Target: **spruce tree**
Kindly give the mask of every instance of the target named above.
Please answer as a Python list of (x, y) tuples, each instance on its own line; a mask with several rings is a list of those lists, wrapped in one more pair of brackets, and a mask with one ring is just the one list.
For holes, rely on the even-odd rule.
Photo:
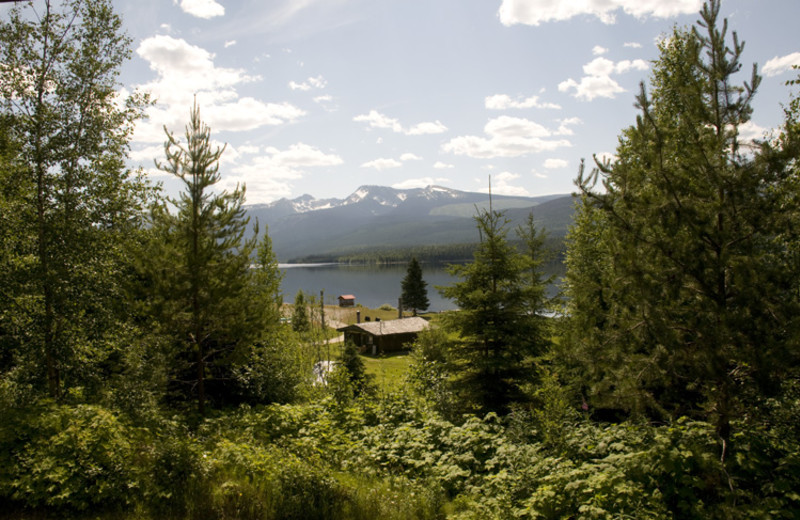
[[(470, 264), (449, 266), (449, 272), (462, 280), (441, 289), (443, 295), (454, 300), (460, 310), (443, 316), (444, 327), (458, 337), (450, 348), (450, 368), (453, 372), (453, 386), (466, 409), (476, 412), (507, 412), (511, 403), (525, 400), (523, 387), (535, 378), (535, 358), (548, 347), (538, 342), (543, 336), (534, 332), (542, 329), (536, 313), (543, 309), (531, 309), (532, 297), (541, 289), (542, 279), (535, 275), (531, 278), (531, 259), (517, 250), (507, 239), (507, 220), (501, 212), (483, 210), (475, 217), (481, 241), (474, 253), (474, 261)], [(538, 236), (532, 228), (527, 237)], [(532, 244), (537, 251), (539, 244)]]
[[(718, 26), (719, 1), (713, 0), (704, 6), (699, 23), (691, 31), (677, 29), (659, 44), (661, 55), (654, 66), (649, 93), (643, 84), (636, 102), (640, 112), (635, 125), (622, 132), (614, 163), (599, 163), (591, 175), (579, 174), (578, 183), (587, 206), (569, 241), (588, 249), (570, 252), (570, 290), (573, 297), (571, 350), (590, 349), (577, 357), (586, 362), (586, 385), (592, 399), (666, 419), (687, 414), (713, 421), (723, 442), (729, 441), (731, 420), (739, 414), (748, 396), (772, 392), (787, 363), (796, 364), (797, 295), (792, 290), (797, 272), (786, 269), (786, 247), (774, 239), (784, 234), (787, 214), (797, 210), (780, 202), (788, 177), (776, 163), (745, 147), (738, 132), (751, 117), (751, 102), (760, 81), (754, 66), (750, 82), (734, 85), (744, 46), (733, 33), (731, 47), (727, 42), (727, 23)], [(585, 265), (588, 252), (598, 253), (596, 267)]]
[(412, 309), (413, 315), (416, 316), (418, 310), (423, 311), (427, 310), (430, 304), (427, 294), (427, 285), (422, 276), (422, 269), (416, 257), (412, 257), (407, 269), (407, 273), (401, 283), (401, 297), (404, 308), (408, 308)]
[(311, 324), (304, 292), (302, 290), (298, 290), (294, 300), (293, 308), (292, 325), (293, 331), (301, 333), (308, 332), (311, 328)]

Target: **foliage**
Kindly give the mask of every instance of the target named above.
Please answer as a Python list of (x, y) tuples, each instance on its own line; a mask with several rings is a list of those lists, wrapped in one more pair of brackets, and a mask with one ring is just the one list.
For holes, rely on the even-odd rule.
[(85, 511), (91, 509), (111, 509), (131, 506), (137, 497), (140, 476), (136, 474), (136, 430), (126, 426), (107, 410), (90, 405), (66, 406), (44, 405), (25, 414), (4, 414), (7, 421), (2, 427), (4, 469), (0, 486), (0, 495), (29, 506), (62, 510)]
[(307, 332), (311, 329), (311, 325), (307, 305), (305, 299), (305, 295), (302, 290), (299, 290), (294, 299), (292, 321), (292, 327), (295, 332)]
[(358, 350), (354, 343), (346, 342), (343, 348), (338, 366), (344, 371), (353, 387), (354, 395), (358, 396), (364, 393), (368, 393), (373, 385), (372, 375), (367, 373), (364, 363), (358, 354)]
[(281, 286), (283, 275), (278, 266), (278, 261), (272, 246), (272, 241), (268, 233), (268, 229), (265, 225), (263, 233), (256, 247), (255, 254), (256, 266), (252, 276), (255, 304), (263, 307), (264, 314), (263, 319), (266, 327), (280, 323), (280, 312), (283, 301), (283, 296), (281, 292)]
[[(678, 29), (660, 44), (660, 59), (654, 64), (650, 95), (643, 86), (636, 102), (640, 112), (635, 125), (622, 132), (614, 164), (600, 164), (590, 176), (578, 178), (585, 208), (575, 231), (571, 242), (587, 249), (570, 254), (571, 267), (581, 270), (569, 278), (576, 301), (570, 311), (575, 320), (570, 345), (584, 364), (583, 376), (593, 405), (619, 407), (663, 419), (674, 419), (684, 414), (714, 422), (723, 442), (731, 438), (730, 423), (741, 411), (749, 394), (772, 395), (788, 367), (797, 366), (797, 314), (796, 270), (785, 241), (775, 239), (793, 235), (788, 226), (797, 204), (785, 204), (795, 182), (779, 157), (749, 152), (738, 133), (751, 116), (751, 102), (760, 80), (754, 69), (750, 83), (733, 85), (743, 47), (734, 34), (730, 48), (726, 42), (726, 24), (718, 25), (719, 1), (706, 3), (697, 27), (690, 31)], [(602, 180), (603, 190), (594, 189), (595, 181)], [(594, 265), (585, 261), (595, 254)]]
[(126, 169), (125, 162), (134, 122), (140, 117), (146, 99), (137, 95), (123, 100), (117, 93), (119, 68), (130, 55), (130, 39), (123, 33), (121, 22), (108, 0), (71, 0), (59, 12), (51, 1), (12, 7), (0, 25), (0, 61), (3, 71), (0, 83), (0, 114), (3, 124), (3, 153), (12, 148), (14, 160), (5, 159), (0, 167), (0, 202), (3, 212), (2, 250), (0, 260), (0, 335), (8, 357), (3, 371), (55, 398), (63, 398), (72, 387), (97, 385), (118, 348), (109, 332), (126, 319), (120, 288), (126, 269), (126, 248), (135, 230), (145, 192), (143, 184)]
[[(178, 198), (154, 205), (152, 212), (153, 235), (143, 260), (146, 276), (152, 283), (152, 291), (147, 297), (151, 313), (163, 334), (169, 338), (175, 350), (171, 357), (173, 392), (176, 397), (184, 398), (193, 394), (201, 416), (208, 398), (220, 404), (237, 399), (236, 395), (257, 393), (242, 376), (252, 373), (253, 364), (263, 360), (264, 350), (253, 346), (267, 337), (270, 327), (276, 327), (279, 320), (279, 275), (269, 239), (266, 234), (257, 249), (257, 235), (250, 239), (243, 238), (248, 222), (243, 207), (244, 187), (218, 193), (211, 191), (220, 179), (218, 162), (224, 149), (213, 149), (210, 143), (210, 128), (201, 121), (198, 105), (194, 102), (183, 145), (168, 131), (165, 145), (166, 163), (157, 162), (159, 168), (179, 178), (185, 188)], [(250, 269), (254, 251), (260, 264), (254, 269)], [(262, 382), (253, 381), (254, 385), (263, 386)]]
[(416, 316), (418, 310), (423, 311), (427, 310), (430, 304), (427, 294), (427, 284), (422, 277), (422, 269), (416, 257), (412, 257), (411, 261), (408, 266), (406, 275), (401, 282), (401, 297), (404, 308), (411, 308), (414, 316)]
[(522, 230), (528, 249), (523, 255), (507, 241), (506, 221), (502, 213), (483, 211), (475, 219), (482, 240), (471, 264), (450, 266), (450, 272), (463, 280), (441, 289), (443, 296), (450, 298), (458, 305), (460, 311), (444, 315), (443, 322), (446, 330), (457, 333), (458, 337), (450, 351), (455, 386), (467, 409), (484, 412), (490, 411), (507, 412), (511, 403), (525, 399), (521, 388), (535, 377), (534, 358), (546, 351), (549, 340), (545, 327), (546, 323), (539, 314), (544, 310), (540, 306), (545, 304), (543, 283), (539, 270), (540, 236), (533, 227), (532, 216), (528, 222), (528, 230)]
[(412, 347), (410, 355), (411, 359), (406, 377), (406, 381), (411, 389), (445, 417), (451, 418), (456, 416), (458, 409), (455, 392), (450, 380), (452, 371), (449, 361), (449, 352), (451, 340), (442, 328), (431, 327), (420, 332)]

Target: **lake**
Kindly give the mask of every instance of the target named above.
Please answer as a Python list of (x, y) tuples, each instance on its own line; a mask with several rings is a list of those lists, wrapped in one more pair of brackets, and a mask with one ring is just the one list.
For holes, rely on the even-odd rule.
[[(407, 271), (407, 264), (379, 265), (314, 264), (279, 264), (284, 277), (282, 287), (284, 302), (292, 303), (299, 289), (309, 295), (319, 297), (320, 290), (324, 290), (325, 303), (334, 305), (338, 303), (337, 296), (344, 294), (353, 294), (356, 298), (356, 303), (371, 308), (377, 308), (386, 303), (396, 308), (401, 292), (401, 282)], [(421, 264), (423, 280), (427, 283), (428, 297), (430, 304), (429, 311), (436, 312), (455, 309), (457, 305), (441, 296), (434, 286), (448, 286), (459, 280), (446, 272), (444, 264)], [(554, 293), (557, 288), (551, 287), (549, 292)]]
[[(299, 289), (307, 294), (319, 297), (320, 290), (324, 290), (325, 304), (338, 304), (337, 296), (344, 294), (353, 294), (356, 298), (356, 303), (371, 308), (377, 308), (387, 303), (396, 309), (401, 292), (401, 282), (407, 271), (406, 264), (379, 265), (314, 264), (279, 264), (284, 277), (282, 287), (284, 302), (292, 303)], [(451, 285), (456, 279), (447, 273), (443, 265), (430, 265), (422, 264), (422, 276), (427, 285), (430, 306), (428, 310), (435, 312), (457, 308), (451, 301), (443, 298), (434, 287), (438, 285)]]

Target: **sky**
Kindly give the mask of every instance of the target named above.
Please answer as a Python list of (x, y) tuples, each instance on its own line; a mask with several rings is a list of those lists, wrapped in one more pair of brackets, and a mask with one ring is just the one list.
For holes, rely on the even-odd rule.
[[(132, 59), (124, 65), (120, 79), (126, 92), (148, 91), (157, 102), (136, 128), (131, 158), (169, 191), (177, 189), (177, 183), (154, 168), (154, 159), (163, 159), (164, 127), (182, 136), (194, 96), (217, 144), (226, 146), (220, 166), (224, 190), (245, 183), (248, 203), (262, 203), (309, 194), (317, 198), (344, 198), (363, 184), (410, 188), (434, 184), (467, 191), (488, 191), (490, 175), (493, 193), (532, 196), (572, 192), (581, 158), (613, 156), (620, 131), (636, 121), (635, 97), (641, 81), (648, 81), (659, 40), (677, 26), (689, 26), (699, 19), (699, 0), (112, 0), (132, 41)], [(756, 138), (780, 124), (792, 90), (784, 82), (797, 76), (790, 65), (800, 63), (800, 39), (798, 35), (799, 0), (723, 0), (722, 15), (745, 43), (743, 82), (756, 62), (764, 78), (755, 100), (753, 121), (743, 132)]]

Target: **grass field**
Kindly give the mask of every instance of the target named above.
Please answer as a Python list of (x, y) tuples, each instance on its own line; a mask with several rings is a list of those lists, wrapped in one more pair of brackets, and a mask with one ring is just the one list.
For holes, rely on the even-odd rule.
[(374, 375), (374, 380), (380, 391), (387, 392), (398, 391), (402, 385), (405, 373), (407, 371), (410, 359), (406, 352), (391, 355), (374, 357), (372, 356), (360, 356), (368, 373)]

